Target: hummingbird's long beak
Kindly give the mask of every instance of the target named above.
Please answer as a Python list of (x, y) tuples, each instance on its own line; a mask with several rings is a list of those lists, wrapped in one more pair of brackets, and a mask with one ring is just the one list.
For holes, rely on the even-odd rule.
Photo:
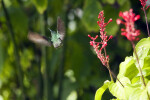
[(48, 29), (50, 30), (52, 36), (52, 31), (49, 27)]
[(52, 32), (52, 31), (49, 27), (48, 29)]

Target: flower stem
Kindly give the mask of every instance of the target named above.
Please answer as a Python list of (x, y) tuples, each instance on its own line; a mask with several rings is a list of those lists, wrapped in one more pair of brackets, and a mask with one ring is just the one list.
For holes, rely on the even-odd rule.
[(139, 60), (135, 47), (135, 43), (134, 45), (133, 41), (131, 41), (134, 52), (134, 54), (135, 54), (138, 65), (139, 71), (141, 75), (142, 81), (144, 85), (145, 87), (146, 85), (144, 79), (144, 78), (141, 67), (140, 66)]
[(148, 34), (149, 38), (150, 37), (149, 28), (147, 20), (147, 17), (146, 12), (144, 6), (143, 9), (145, 17), (146, 23)]
[[(123, 88), (124, 86), (114, 73), (111, 71), (109, 64), (109, 62), (107, 62), (107, 66), (105, 67), (109, 70), (110, 78), (111, 76), (111, 81), (113, 81), (114, 83), (113, 77), (117, 79), (118, 81), (122, 86)], [(107, 54), (106, 52), (106, 48), (104, 48), (105, 58)]]
[[(110, 67), (107, 67), (107, 68), (109, 71), (113, 76), (113, 77), (117, 79), (117, 80), (122, 86), (124, 89), (124, 86), (114, 73), (111, 71)], [(109, 64), (108, 63), (108, 65), (109, 65)]]
[[(141, 75), (142, 81), (145, 87), (146, 87), (146, 85), (142, 71), (141, 67), (140, 66), (139, 60), (135, 47), (135, 43), (134, 45), (133, 41), (131, 41), (132, 47), (133, 45), (134, 54), (135, 54), (138, 65), (139, 71)], [(150, 97), (147, 91), (148, 99), (150, 100)]]
[[(113, 81), (114, 82), (111, 71), (110, 70), (109, 63), (107, 61), (107, 68), (109, 71), (110, 77), (112, 82)], [(104, 48), (105, 57), (105, 59), (107, 55), (106, 51), (106, 48)]]

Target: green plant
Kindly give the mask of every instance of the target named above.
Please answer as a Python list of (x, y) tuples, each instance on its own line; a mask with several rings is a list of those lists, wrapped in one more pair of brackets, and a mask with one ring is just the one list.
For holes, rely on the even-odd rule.
[[(106, 66), (110, 73), (110, 76), (113, 75), (116, 79), (116, 82), (114, 82), (111, 76), (111, 81), (107, 80), (104, 83), (96, 92), (95, 96), (95, 100), (101, 100), (104, 93), (106, 89), (109, 89), (110, 93), (117, 98), (111, 99), (113, 100), (150, 100), (150, 55), (150, 37), (141, 39), (137, 44), (135, 47), (134, 41), (140, 40), (138, 39), (140, 38), (136, 37), (140, 35), (140, 30), (136, 30), (134, 26), (134, 22), (140, 18), (140, 15), (136, 15), (133, 13), (133, 9), (128, 10), (130, 11), (121, 12), (120, 11), (119, 16), (123, 18), (125, 20), (123, 21), (119, 19), (116, 20), (117, 24), (123, 24), (125, 25), (125, 29), (121, 29), (122, 33), (121, 34), (127, 37), (127, 39), (131, 42), (133, 49), (133, 56), (127, 57), (124, 59), (126, 60), (121, 63), (120, 63), (118, 76), (116, 77), (115, 76), (108, 66), (108, 64), (103, 64), (105, 66)], [(92, 43), (90, 41), (90, 45), (92, 45), (94, 49), (97, 55), (101, 54), (101, 50), (103, 49), (103, 43), (104, 43), (102, 38), (102, 42), (95, 42), (95, 41), (98, 36), (97, 36), (94, 38), (90, 36), (89, 37), (93, 40)], [(147, 0), (140, 0), (143, 7), (142, 10), (144, 11), (146, 17), (145, 9), (145, 4)], [(106, 35), (106, 33), (102, 27), (100, 27), (100, 37), (104, 36), (101, 33), (102, 30)], [(102, 44), (102, 46), (99, 53), (96, 52), (98, 50), (95, 50), (96, 49), (100, 47), (99, 44)], [(104, 22), (99, 25), (106, 27), (107, 23), (105, 24)], [(106, 60), (104, 59), (100, 59), (102, 63)], [(147, 17), (144, 18), (146, 18), (146, 24), (148, 28), (147, 20)], [(96, 47), (92, 44), (97, 43)], [(147, 27), (148, 33), (149, 36), (149, 30)], [(104, 21), (104, 18), (100, 19)], [(106, 59), (107, 63), (110, 62), (107, 60)], [(105, 58), (107, 57), (106, 54), (105, 55)], [(103, 52), (106, 53), (106, 50)]]

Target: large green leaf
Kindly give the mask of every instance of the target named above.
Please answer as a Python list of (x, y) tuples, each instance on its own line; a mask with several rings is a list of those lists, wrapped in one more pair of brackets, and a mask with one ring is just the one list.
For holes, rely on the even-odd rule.
[(150, 81), (149, 81), (146, 86), (149, 96), (150, 94)]
[[(136, 50), (138, 57), (141, 69), (142, 68), (143, 68), (145, 56), (146, 58), (150, 53), (150, 44), (149, 46), (150, 42), (150, 38), (148, 37), (149, 38), (145, 38), (139, 41), (136, 46)], [(136, 58), (135, 54), (134, 53), (133, 56), (135, 60)], [(136, 64), (138, 64), (137, 62)]]
[(86, 0), (84, 5), (83, 12), (83, 16), (82, 21), (88, 31), (98, 31), (98, 24), (97, 26), (98, 16), (99, 12), (103, 9), (102, 8), (100, 4), (97, 0)]
[(125, 100), (148, 100), (147, 91), (147, 90), (143, 85), (142, 87), (140, 82), (140, 84), (136, 84), (136, 83), (132, 85), (130, 84), (129, 86), (129, 83), (127, 87), (125, 87), (125, 95), (126, 93), (125, 98), (126, 96)]
[[(139, 57), (140, 58), (144, 56), (144, 57), (150, 54), (149, 51), (150, 47), (149, 43), (150, 45), (150, 37), (146, 38), (144, 38), (139, 41), (136, 46), (136, 50)], [(144, 54), (142, 50), (144, 50), (145, 53)]]
[(47, 6), (48, 2), (48, 0), (32, 0), (33, 3), (40, 14), (44, 14), (43, 13), (47, 8), (48, 4)]
[[(120, 82), (123, 84), (123, 86), (118, 81), (116, 83), (114, 83), (113, 82), (109, 84), (109, 89), (110, 91), (113, 94), (113, 96), (117, 97), (118, 99), (121, 99), (121, 100), (127, 100), (125, 99), (127, 97), (125, 96), (125, 91), (124, 91), (124, 88), (127, 84), (130, 84), (130, 80), (126, 77), (119, 78)], [(123, 86), (124, 86), (124, 87)]]
[(135, 65), (134, 62), (135, 62), (133, 58), (134, 57), (126, 57), (124, 62), (121, 63), (119, 67), (120, 68), (119, 72), (118, 77), (123, 77), (124, 76), (129, 78), (130, 80), (138, 74), (138, 70)]
[(108, 87), (108, 86), (110, 82), (111, 81), (106, 80), (103, 85), (103, 86), (99, 88), (96, 92), (95, 96), (95, 100), (101, 100), (103, 94)]

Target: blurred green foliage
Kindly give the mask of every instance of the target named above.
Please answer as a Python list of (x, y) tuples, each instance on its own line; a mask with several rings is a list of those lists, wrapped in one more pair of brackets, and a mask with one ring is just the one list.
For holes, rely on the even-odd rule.
[[(120, 27), (117, 25), (115, 20), (118, 18), (119, 11), (126, 11), (132, 8), (136, 14), (141, 14), (139, 15), (144, 16), (142, 11), (140, 8), (140, 2), (137, 0), (71, 0), (3, 0), (9, 17), (10, 21), (6, 18), (2, 3), (0, 3), (0, 99), (3, 98), (2, 100), (23, 100), (22, 98), (29, 100), (53, 100), (57, 99), (66, 100), (90, 100), (94, 99), (94, 96), (97, 89), (98, 88), (103, 85), (104, 80), (110, 79), (108, 73), (107, 69), (103, 66), (93, 51), (89, 44), (90, 40), (87, 35), (90, 34), (92, 35), (99, 34), (99, 31), (97, 23), (99, 11), (104, 10), (105, 22), (107, 22), (111, 17), (113, 20), (106, 28), (107, 34), (115, 37), (108, 42), (107, 52), (110, 57), (110, 65), (112, 70), (117, 74), (118, 72), (118, 67), (121, 61), (124, 61), (125, 57), (133, 53), (132, 52), (130, 42), (120, 35)], [(66, 38), (62, 47), (55, 49), (52, 47), (45, 47), (38, 45), (34, 44), (27, 39), (27, 35), (29, 31), (36, 32), (50, 37), (50, 33), (48, 29), (56, 30), (57, 26), (56, 25), (57, 16), (59, 16), (64, 20), (66, 29)], [(141, 20), (136, 22), (137, 28), (141, 29), (141, 38), (146, 37), (147, 33), (146, 34), (145, 20)], [(108, 92), (104, 93), (102, 100), (105, 100), (109, 99), (113, 96)], [(16, 57), (15, 50), (18, 50), (17, 55), (19, 55), (19, 59), (17, 62)], [(20, 76), (18, 73), (18, 67), (19, 65), (22, 71)], [(23, 88), (21, 88), (21, 82), (19, 78), (22, 76), (22, 80)], [(10, 29), (9, 22), (12, 26), (12, 31)], [(13, 30), (14, 34), (14, 37), (11, 36)], [(16, 41), (14, 45), (13, 39)], [(149, 17), (149, 10), (147, 10)]]

